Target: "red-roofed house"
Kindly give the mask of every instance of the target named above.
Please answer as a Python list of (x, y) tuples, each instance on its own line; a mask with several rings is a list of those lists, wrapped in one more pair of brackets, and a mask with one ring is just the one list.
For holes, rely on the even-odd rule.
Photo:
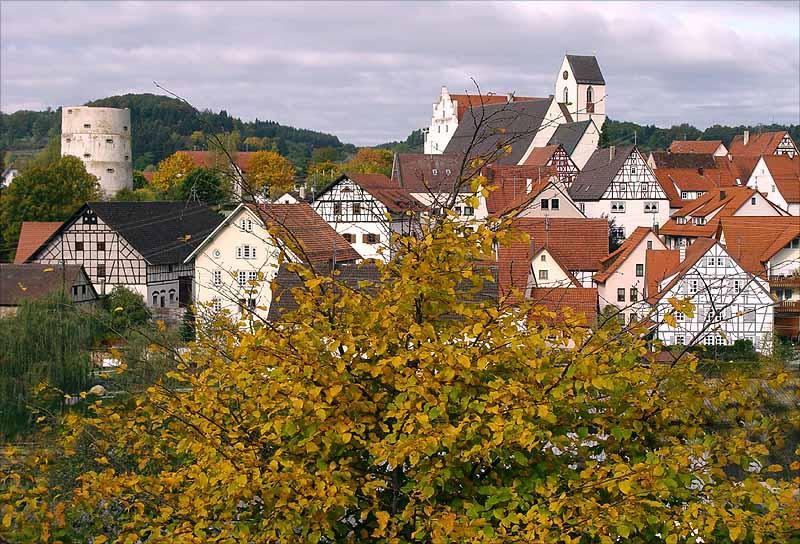
[(601, 261), (602, 269), (594, 275), (594, 280), (598, 287), (598, 291), (601, 309), (611, 304), (624, 313), (628, 313), (626, 322), (633, 321), (645, 314), (647, 308), (646, 299), (648, 295), (646, 282), (647, 268), (646, 252), (654, 250), (665, 250), (666, 247), (653, 229), (645, 227), (638, 227), (622, 244), (617, 250)]
[(528, 297), (532, 288), (553, 288), (594, 287), (593, 275), (601, 269), (601, 261), (608, 256), (608, 222), (602, 219), (540, 218), (516, 218), (512, 224), (512, 228), (529, 236), (529, 242), (519, 241), (498, 250), (500, 294), (508, 295), (515, 289)]
[(717, 169), (691, 168), (658, 168), (653, 171), (660, 184), (670, 200), (670, 207), (672, 211), (679, 209), (709, 191), (724, 185), (720, 185), (722, 172)]
[(365, 258), (377, 258), (387, 260), (391, 257), (390, 244), (392, 233), (408, 234), (415, 225), (414, 219), (427, 208), (415, 198), (408, 189), (399, 186), (396, 182), (381, 174), (343, 174), (323, 189), (316, 197), (312, 205), (313, 209), (337, 232), (345, 239)]
[(509, 215), (519, 217), (549, 217), (584, 218), (585, 216), (571, 199), (561, 176), (559, 176), (554, 166), (507, 166), (493, 165), (484, 169), (483, 174), (492, 189), (487, 200), (487, 207), (489, 214), (497, 217)]
[(716, 156), (725, 156), (729, 153), (721, 140), (709, 140), (681, 141), (677, 140), (672, 142), (668, 149), (669, 153), (675, 153), (680, 154), (684, 153), (703, 154), (710, 154)]
[(270, 283), (279, 269), (279, 255), (284, 251), (289, 260), (329, 269), (332, 265), (358, 261), (361, 257), (353, 247), (332, 228), (307, 203), (259, 205), (241, 204), (216, 227), (185, 259), (185, 263), (194, 263), (194, 300), (198, 305), (200, 323), (226, 309), (230, 314), (267, 319), (272, 294)]
[(659, 234), (664, 236), (667, 247), (674, 249), (692, 243), (696, 238), (713, 236), (721, 219), (727, 217), (754, 217), (769, 218), (790, 215), (772, 203), (762, 194), (755, 190), (747, 187), (726, 187), (709, 191), (700, 197), (687, 203), (684, 207), (673, 213), (669, 221), (659, 229)]
[(744, 131), (743, 135), (736, 135), (731, 142), (729, 150), (730, 154), (734, 156), (745, 156), (758, 157), (764, 155), (787, 155), (790, 157), (794, 157), (798, 155), (798, 148), (787, 131), (763, 132), (765, 133), (752, 134), (748, 131)]
[(61, 222), (37, 222), (25, 221), (22, 224), (15, 255), (14, 264), (20, 264), (25, 263), (28, 258), (47, 240), (55, 233), (62, 224)]
[(571, 313), (583, 321), (583, 325), (593, 326), (596, 322), (598, 311), (598, 298), (597, 289), (593, 288), (534, 288), (530, 290), (529, 297), (533, 304), (556, 314), (556, 321), (567, 313)]
[[(766, 280), (748, 272), (737, 259), (732, 256), (721, 243), (711, 238), (699, 238), (690, 246), (679, 250), (680, 262), (658, 282), (658, 293), (651, 297), (656, 310), (654, 320), (657, 324), (657, 337), (668, 345), (684, 345), (703, 344), (710, 347), (733, 344), (737, 340), (750, 340), (758, 352), (770, 352), (772, 345), (773, 317), (773, 302)], [(670, 301), (672, 299), (687, 299), (695, 306), (692, 315), (675, 311)]]
[(795, 216), (800, 216), (800, 157), (791, 157), (787, 155), (767, 155), (760, 157), (748, 180), (746, 185), (763, 193), (771, 202)]

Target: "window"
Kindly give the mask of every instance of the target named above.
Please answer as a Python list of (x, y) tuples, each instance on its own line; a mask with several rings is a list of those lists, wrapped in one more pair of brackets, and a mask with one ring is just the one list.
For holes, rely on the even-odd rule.
[(677, 335), (675, 338), (675, 345), (681, 345), (681, 346), (685, 344), (685, 339), (684, 335)]
[(542, 262), (546, 262), (547, 258), (546, 260), (546, 254), (542, 254), (540, 258), (541, 263)]
[(461, 215), (462, 213), (462, 209), (460, 206), (456, 206), (454, 207), (454, 211), (457, 215)]
[(97, 265), (96, 274), (97, 278), (105, 278), (106, 276), (106, 272), (105, 265), (106, 264), (102, 263)]
[(80, 252), (84, 251), (84, 242), (80, 241), (76, 241), (75, 244), (75, 250), (76, 252)]
[(620, 302), (625, 302), (625, 289), (623, 288), (618, 288), (617, 291), (617, 301)]
[(71, 138), (66, 138), (66, 142), (69, 143), (71, 142)]
[(549, 210), (549, 200), (547, 199), (541, 199), (541, 209), (544, 210)]
[(538, 272), (538, 279), (541, 280), (548, 280), (548, 270), (544, 269), (540, 269)]
[(653, 248), (653, 242), (651, 241), (647, 241), (647, 248), (648, 250), (652, 250)]
[(714, 344), (718, 346), (725, 345), (725, 339), (720, 335), (715, 335), (714, 338)]
[(793, 293), (793, 289), (787, 288), (780, 288), (775, 290), (776, 297), (779, 301), (784, 300), (791, 300)]
[(85, 285), (81, 285), (81, 294), (85, 295), (87, 291), (87, 286)]
[(342, 236), (347, 242), (352, 244), (356, 242), (356, 235), (351, 233), (346, 233), (342, 234)]
[(367, 234), (363, 234), (363, 235), (362, 239), (363, 243), (372, 244), (378, 244), (380, 241), (380, 234), (368, 233)]
[(237, 275), (237, 281), (239, 286), (244, 288), (247, 284), (247, 272), (245, 271), (239, 271)]
[(176, 293), (174, 289), (170, 289), (169, 292), (169, 301), (170, 303), (174, 302)]
[(72, 109), (68, 109), (67, 112), (68, 114), (72, 114), (73, 112), (73, 110)]
[(551, 198), (550, 206), (551, 210), (559, 210), (560, 206), (560, 202), (558, 198), (553, 198), (552, 200)]
[(751, 310), (744, 310), (743, 318), (743, 322), (746, 323), (755, 323), (756, 321), (756, 315), (755, 311), (750, 309)]
[(252, 232), (253, 228), (253, 224), (252, 219), (247, 218), (243, 218), (240, 220), (240, 224), (239, 226), (240, 230), (247, 232)]
[(772, 193), (776, 192), (776, 186), (774, 185), (771, 186), (771, 191)]
[(706, 220), (705, 216), (697, 216), (699, 217), (694, 217), (694, 221), (695, 225), (697, 225), (701, 226), (706, 224)]
[(449, 132), (449, 125), (447, 124), (445, 124), (445, 131), (446, 133)]
[(98, 252), (104, 252), (105, 250), (105, 242), (97, 242), (96, 246)]
[(623, 201), (612, 201), (611, 204), (611, 212), (614, 213), (625, 213), (625, 202)]
[(723, 256), (719, 256), (715, 259), (718, 267), (723, 267), (727, 266), (727, 258)]
[(114, 173), (115, 171), (116, 170), (112, 168), (108, 168), (107, 171), (107, 173)]
[(585, 213), (585, 203), (581, 202), (578, 204), (579, 210), (583, 213)]
[(707, 257), (706, 262), (707, 260), (707, 266), (710, 267), (714, 267), (715, 265), (715, 258), (713, 257)]
[(338, 216), (342, 214), (342, 204), (339, 202), (334, 202), (333, 205), (333, 214)]
[(447, 176), (451, 175), (451, 169), (445, 169), (445, 175)]
[(107, 144), (111, 144), (113, 143), (113, 139), (111, 138), (107, 138), (106, 141)]
[(733, 289), (736, 294), (740, 293), (742, 289), (742, 280), (736, 279), (732, 281), (733, 287)]
[(129, 159), (129, 155), (125, 155), (124, 158), (125, 161), (128, 161)]
[(212, 282), (214, 286), (220, 286), (222, 282), (222, 274), (220, 270), (214, 270), (212, 273)]
[(686, 191), (682, 191), (681, 194), (681, 199), (683, 199), (685, 200), (689, 198), (689, 193)]
[(593, 90), (592, 86), (589, 86), (586, 91), (586, 102), (590, 104), (593, 103)]
[(152, 296), (152, 304), (153, 306), (157, 306), (158, 302), (158, 292), (154, 292)]
[(800, 237), (796, 238), (795, 238), (788, 243), (785, 247), (787, 249), (795, 249), (800, 248)]
[(638, 300), (638, 288), (636, 287), (631, 287), (630, 290), (630, 301), (633, 302), (637, 302)]
[(463, 211), (463, 215), (466, 216), (474, 216), (474, 208), (470, 206), (464, 206)]
[(73, 286), (72, 289), (72, 294), (75, 296), (77, 296), (78, 292), (78, 286)]
[(344, 193), (351, 193), (353, 192), (351, 187), (346, 186), (341, 188), (341, 192)]
[(352, 204), (352, 211), (354, 215), (360, 215), (361, 213), (361, 203), (357, 202), (353, 203)]
[(698, 289), (699, 282), (695, 279), (691, 279), (689, 283), (689, 292), (692, 294), (697, 293)]
[(643, 277), (644, 275), (644, 264), (636, 264), (635, 271), (636, 277)]
[(87, 128), (91, 128), (91, 124), (86, 123), (86, 124), (83, 125), (83, 127), (89, 129)]
[(626, 238), (625, 233), (625, 227), (615, 226), (610, 229), (610, 234), (612, 238), (616, 238), (618, 240), (622, 240)]
[(681, 312), (677, 311), (674, 313), (676, 322), (685, 322), (685, 314)]
[(655, 201), (649, 201), (644, 203), (644, 213), (658, 213), (658, 205), (659, 203)]
[(91, 157), (91, 154), (89, 153), (84, 153), (83, 157), (87, 159)]
[(123, 126), (123, 131), (127, 131), (126, 132), (128, 131), (128, 126)]
[(216, 297), (212, 299), (211, 306), (214, 312), (220, 312), (222, 309), (222, 305), (220, 299)]
[(563, 103), (568, 103), (569, 101), (569, 97), (568, 88), (565, 87), (563, 91)]
[(757, 201), (756, 197), (751, 197), (751, 201), (750, 199), (751, 205), (756, 205)]
[(247, 281), (249, 282), (253, 282), (257, 281), (258, 277), (257, 272), (255, 271), (248, 271), (247, 274)]
[(432, 169), (432, 174), (433, 176), (437, 176), (438, 174), (438, 169)]
[(676, 220), (676, 224), (681, 225), (685, 225), (687, 222), (687, 218), (685, 217), (677, 217)]
[(632, 174), (636, 174), (637, 170), (636, 165), (631, 165), (630, 168), (630, 173)]
[(706, 335), (703, 339), (703, 344), (708, 346), (712, 346), (714, 344), (712, 335)]

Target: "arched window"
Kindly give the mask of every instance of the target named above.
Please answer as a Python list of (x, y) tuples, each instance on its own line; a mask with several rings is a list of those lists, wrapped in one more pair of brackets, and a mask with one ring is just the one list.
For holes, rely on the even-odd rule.
[(568, 92), (568, 88), (565, 87), (563, 91), (563, 101), (564, 103), (568, 103), (569, 101)]
[(587, 87), (586, 95), (586, 99), (587, 103), (593, 103), (593, 90), (592, 86)]
[(157, 306), (158, 302), (158, 292), (154, 292), (152, 296), (152, 304), (154, 307)]

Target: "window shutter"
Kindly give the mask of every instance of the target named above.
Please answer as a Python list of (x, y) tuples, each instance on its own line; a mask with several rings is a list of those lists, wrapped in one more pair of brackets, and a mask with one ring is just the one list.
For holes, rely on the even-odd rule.
[(241, 246), (237, 246), (236, 249), (236, 258), (242, 258), (242, 248)]

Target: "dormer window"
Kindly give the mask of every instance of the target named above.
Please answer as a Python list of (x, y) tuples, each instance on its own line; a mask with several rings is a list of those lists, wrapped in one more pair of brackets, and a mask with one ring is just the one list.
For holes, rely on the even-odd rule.
[(677, 217), (676, 220), (676, 224), (681, 225), (685, 225), (687, 222), (687, 218), (685, 217)]
[(699, 216), (694, 218), (694, 221), (695, 225), (701, 226), (706, 224), (706, 217), (704, 216)]

